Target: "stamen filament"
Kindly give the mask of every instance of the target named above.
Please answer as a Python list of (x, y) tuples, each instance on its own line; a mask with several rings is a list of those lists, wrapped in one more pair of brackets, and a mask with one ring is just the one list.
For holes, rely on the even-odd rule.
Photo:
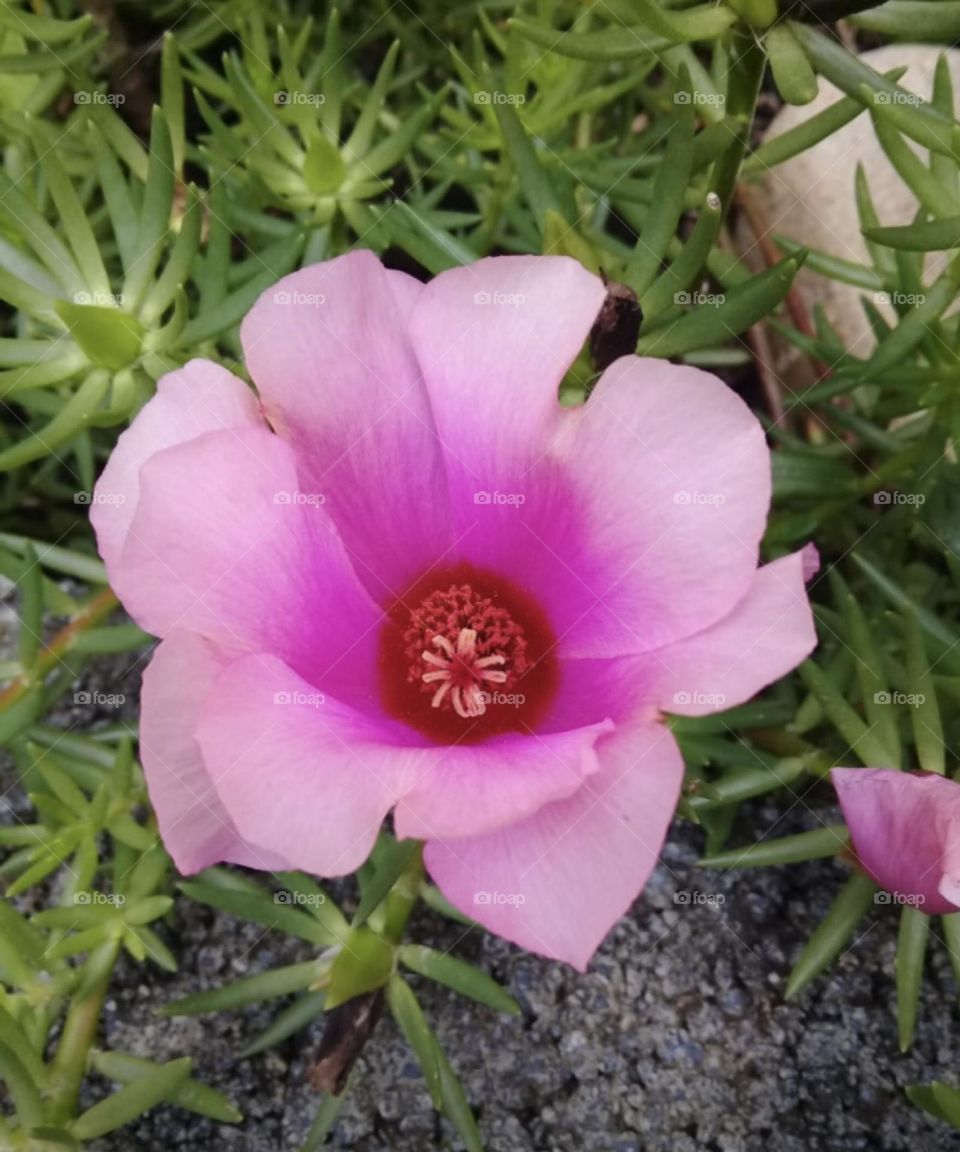
[(438, 634), (433, 637), (432, 643), (437, 647), (442, 649), (446, 654), (449, 659), (453, 658), (455, 653), (452, 644), (445, 636)]
[(431, 698), (431, 706), (439, 709), (449, 692), (454, 710), (464, 719), (473, 719), (485, 714), (487, 701), (480, 682), (503, 684), (508, 680), (508, 672), (492, 666), (506, 664), (506, 657), (500, 652), (477, 658), (476, 651), (477, 633), (474, 629), (462, 628), (457, 635), (455, 648), (447, 636), (435, 635), (431, 641), (432, 645), (442, 650), (447, 658), (426, 650), (421, 653), (422, 660), (436, 670), (423, 672), (420, 679), (426, 684), (440, 681), (441, 685)]

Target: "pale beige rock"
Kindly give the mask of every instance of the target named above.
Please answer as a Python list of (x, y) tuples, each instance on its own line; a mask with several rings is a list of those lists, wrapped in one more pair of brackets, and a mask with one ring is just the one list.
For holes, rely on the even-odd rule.
[[(847, 126), (804, 153), (771, 169), (752, 190), (770, 233), (789, 237), (806, 245), (849, 260), (868, 261), (856, 207), (854, 179), (858, 163), (863, 165), (882, 225), (910, 224), (916, 211), (916, 201), (888, 161), (874, 135), (869, 114), (865, 111)], [(867, 356), (874, 340), (855, 289), (802, 270), (796, 282), (809, 307), (818, 302), (855, 356)], [(899, 84), (926, 99), (931, 94), (936, 63), (942, 50), (932, 46), (894, 44), (862, 53), (862, 60), (881, 73), (906, 64), (907, 70)], [(775, 117), (763, 138), (772, 139), (821, 111), (841, 97), (842, 93), (821, 78), (819, 93), (815, 101), (803, 107), (785, 106)], [(956, 94), (960, 92), (960, 51), (949, 49), (947, 56)], [(927, 274), (934, 274), (944, 258), (936, 254), (928, 259)], [(741, 230), (741, 240), (749, 249), (756, 241)]]

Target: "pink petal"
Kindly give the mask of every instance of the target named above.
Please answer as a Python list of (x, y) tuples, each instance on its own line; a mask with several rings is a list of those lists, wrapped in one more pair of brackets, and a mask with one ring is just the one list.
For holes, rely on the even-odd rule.
[(147, 403), (126, 431), (121, 434), (96, 486), (89, 517), (97, 536), (99, 551), (110, 571), (118, 563), (125, 539), (139, 502), (139, 472), (146, 460), (159, 451), (207, 432), (219, 429), (263, 426), (257, 400), (250, 388), (226, 370), (213, 362), (197, 359), (160, 378), (155, 396)]
[(911, 774), (882, 769), (833, 769), (831, 775), (860, 866), (882, 887), (915, 903), (919, 910), (931, 915), (952, 913), (960, 908), (960, 785), (947, 778), (930, 774)]
[(394, 296), (394, 300), (398, 308), (403, 327), (408, 328), (413, 311), (420, 299), (424, 288), (424, 284), (412, 276), (397, 270), (385, 269), (387, 283)]
[(729, 615), (704, 631), (641, 658), (649, 664), (657, 703), (665, 711), (694, 716), (705, 715), (741, 704), (795, 667), (813, 651), (817, 641), (812, 612), (804, 587), (805, 549), (780, 559), (757, 570), (749, 591)]
[(120, 560), (114, 565), (114, 586), (128, 610), (146, 630), (162, 635), (176, 628), (201, 632), (234, 652), (253, 649), (275, 651), (312, 676), (334, 679), (343, 698), (377, 700), (375, 627), (380, 614), (359, 585), (323, 507), (301, 503), (295, 461), (290, 447), (265, 429), (249, 428), (210, 433), (153, 455), (140, 471), (140, 502)]
[(598, 743), (602, 771), (589, 779), (575, 795), (542, 808), (536, 815), (493, 834), (469, 839), (428, 842), (425, 852), (426, 867), (446, 897), (458, 908), (494, 932), (531, 951), (566, 962), (583, 971), (609, 929), (626, 912), (646, 882), (654, 866), (676, 804), (683, 773), (683, 761), (671, 734), (660, 725), (637, 723), (619, 729)]
[(550, 449), (573, 414), (560, 407), (557, 388), (586, 341), (606, 294), (602, 282), (569, 257), (492, 257), (439, 274), (425, 289), (411, 321), (411, 334), (426, 381), (447, 467), (455, 542), (447, 558), (504, 573), (536, 595), (560, 636), (584, 616), (584, 597), (591, 595), (579, 575), (576, 558), (591, 553), (591, 524), (585, 502), (577, 500)]
[(450, 536), (445, 477), (429, 402), (407, 334), (407, 319), (422, 288), (414, 279), (385, 269), (371, 252), (359, 250), (287, 276), (263, 294), (242, 323), (241, 337), (247, 364), (273, 426), (295, 447), (303, 489), (322, 495), (361, 577), (378, 601), (390, 600), (449, 546)]
[(810, 583), (820, 570), (821, 562), (819, 552), (814, 543), (808, 543), (800, 550), (803, 562), (803, 574), (805, 583)]
[(658, 722), (661, 710), (656, 704), (656, 662), (646, 657), (622, 657), (614, 659), (576, 660), (562, 660), (558, 662), (558, 680), (555, 697), (542, 722), (537, 725), (538, 734), (562, 731), (595, 723), (601, 714), (610, 716), (617, 725), (632, 720), (643, 720), (652, 724)]
[(475, 520), (474, 492), (515, 491), (546, 448), (561, 419), (558, 385), (582, 348), (606, 295), (602, 282), (570, 257), (506, 256), (489, 258), (440, 273), (425, 288), (411, 320), (411, 336), (427, 384), (438, 433), (457, 500), (458, 525), (462, 530)]
[(601, 721), (592, 725), (546, 735), (522, 734), (495, 738), (473, 745), (457, 745), (425, 751), (418, 759), (415, 781), (396, 809), (395, 820), (398, 835), (403, 838), (438, 839), (481, 835), (524, 819), (550, 802), (572, 795), (600, 766), (595, 750), (597, 740), (614, 727), (611, 721)]
[(223, 860), (263, 870), (286, 867), (283, 858), (242, 840), (214, 788), (193, 733), (204, 702), (227, 663), (227, 657), (211, 643), (192, 633), (176, 633), (158, 646), (143, 677), (139, 747), (149, 792), (164, 843), (181, 874), (194, 873)]
[(722, 381), (700, 370), (659, 360), (623, 357), (604, 373), (591, 397), (564, 431), (562, 451), (579, 499), (589, 502), (592, 547), (571, 563), (583, 582), (584, 619), (564, 639), (564, 653), (571, 656), (611, 655), (610, 616), (619, 621), (620, 654), (658, 648), (704, 630), (727, 615), (747, 593), (752, 583), (770, 500), (770, 458), (762, 428), (747, 406)]
[(397, 798), (412, 754), (388, 742), (394, 737), (388, 727), (323, 694), (272, 655), (249, 655), (238, 660), (223, 672), (204, 707), (196, 735), (220, 798), (242, 837), (287, 857), (291, 866), (328, 877), (350, 873), (366, 861), (384, 817)]

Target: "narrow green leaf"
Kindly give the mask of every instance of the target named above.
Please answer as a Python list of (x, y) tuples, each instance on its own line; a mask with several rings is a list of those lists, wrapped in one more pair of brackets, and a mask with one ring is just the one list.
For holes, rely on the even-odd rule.
[(258, 152), (258, 162), (262, 164), (269, 159), (281, 159), (286, 166), (296, 168), (302, 151), (293, 134), (279, 118), (274, 104), (265, 100), (253, 82), (247, 68), (239, 62), (233, 54), (223, 56), (223, 74), (231, 92), (231, 101), (248, 120), (263, 146)]
[(365, 923), (374, 910), (378, 908), (419, 852), (420, 844), (415, 840), (396, 840), (384, 834), (378, 840), (370, 859), (360, 872), (361, 898), (352, 922), (353, 927), (357, 928)]
[(936, 216), (950, 216), (957, 213), (960, 203), (947, 187), (940, 184), (906, 141), (899, 126), (893, 120), (895, 114), (888, 110), (893, 105), (879, 104), (872, 114), (875, 134), (887, 158), (898, 174), (914, 194), (922, 206)]
[(5, 1083), (23, 1128), (29, 1129), (41, 1125), (44, 1120), (44, 1107), (39, 1089), (15, 1052), (4, 1043), (0, 1043), (0, 1082)]
[(127, 652), (139, 649), (145, 649), (151, 642), (151, 636), (134, 624), (130, 623), (120, 625), (89, 629), (78, 634), (72, 644), (73, 651), (91, 654), (109, 654)]
[(182, 891), (193, 899), (236, 916), (303, 939), (323, 948), (330, 943), (329, 935), (324, 926), (312, 916), (280, 901), (275, 900), (265, 892), (255, 894), (199, 881), (183, 881), (180, 886)]
[(175, 173), (182, 178), (185, 149), (185, 121), (183, 87), (183, 81), (178, 50), (173, 34), (169, 31), (164, 35), (161, 57), (161, 97), (160, 102), (170, 134), (173, 166)]
[(71, 20), (65, 20), (49, 16), (35, 14), (26, 9), (16, 8), (12, 7), (0, 7), (0, 26), (17, 35), (26, 37), (45, 45), (67, 43), (81, 39), (91, 26), (93, 18), (89, 13)]
[(716, 194), (711, 192), (707, 195), (696, 224), (680, 252), (667, 269), (653, 283), (640, 299), (644, 318), (648, 322), (676, 305), (679, 297), (702, 278), (704, 265), (719, 232), (722, 221), (722, 204)]
[[(855, 196), (862, 232), (866, 233), (870, 229), (879, 226), (879, 217), (873, 201), (864, 167), (858, 163), (855, 172)], [(865, 234), (865, 241), (873, 264), (884, 283), (896, 282), (898, 275), (895, 254), (884, 246), (875, 244)]]
[(888, 0), (870, 10), (856, 14), (851, 18), (854, 24), (868, 32), (914, 43), (932, 42), (953, 45), (960, 37), (960, 0)]
[(138, 137), (112, 106), (97, 104), (92, 109), (98, 131), (102, 133), (112, 148), (138, 181), (146, 182), (149, 170), (149, 158), (146, 150)]
[(56, 149), (48, 149), (41, 154), (40, 162), (68, 243), (89, 288), (96, 294), (109, 295), (110, 283), (101, 255), (99, 245), (86, 213), (71, 181), (60, 162)]
[[(711, 185), (721, 201), (725, 215), (729, 212), (744, 157), (750, 142), (754, 118), (766, 64), (766, 58), (755, 32), (751, 28), (741, 26), (735, 29), (731, 41), (729, 55), (724, 52), (724, 62), (717, 71), (724, 77), (726, 88), (725, 122), (729, 120), (731, 127), (730, 138), (725, 149), (715, 162), (712, 172)], [(733, 265), (742, 274), (742, 270), (734, 260)]]
[(188, 188), (187, 205), (180, 220), (179, 228), (168, 259), (158, 279), (146, 294), (140, 315), (146, 325), (155, 325), (174, 299), (177, 293), (189, 280), (192, 264), (199, 247), (203, 217), (203, 206), (196, 188), (191, 184)]
[(22, 566), (17, 585), (20, 598), (20, 629), (18, 651), (20, 664), (25, 669), (29, 669), (37, 656), (43, 638), (43, 624), (44, 602), (42, 570), (38, 562), (35, 548), (30, 542), (23, 553)]
[(520, 1007), (510, 994), (491, 977), (474, 966), (449, 955), (424, 946), (411, 944), (401, 946), (397, 951), (397, 957), (407, 968), (434, 981), (441, 983), (463, 995), (498, 1011), (515, 1015), (520, 1013)]
[(739, 768), (718, 780), (711, 781), (704, 794), (690, 797), (688, 801), (692, 810), (698, 814), (768, 793), (780, 787), (788, 787), (812, 768), (813, 760), (809, 757), (802, 756), (782, 759), (769, 767)]
[(344, 146), (344, 152), (354, 156), (362, 156), (368, 151), (372, 142), (378, 119), (385, 105), (387, 95), (393, 80), (400, 48), (400, 40), (394, 40), (383, 57), (374, 82), (370, 88), (353, 129)]
[(47, 943), (44, 936), (5, 900), (0, 900), (0, 972), (8, 983), (24, 988), (33, 986), (43, 965), (42, 960)]
[(937, 251), (960, 247), (960, 214), (936, 220), (895, 227), (879, 227), (864, 229), (864, 235), (872, 241), (895, 249), (913, 251)]
[(31, 546), (35, 547), (40, 566), (46, 569), (71, 576), (88, 583), (103, 585), (107, 584), (105, 567), (97, 558), (65, 548), (47, 544), (41, 541), (31, 541), (29, 538), (8, 533), (0, 533), (0, 545), (20, 556), (24, 555), (27, 548)]
[(100, 403), (106, 394), (111, 379), (106, 371), (97, 370), (91, 373), (55, 416), (37, 432), (28, 433), (17, 443), (0, 452), (0, 472), (6, 472), (51, 453), (90, 425)]
[(329, 961), (315, 960), (273, 969), (241, 979), (216, 989), (194, 994), (165, 1005), (159, 1011), (162, 1016), (183, 1016), (237, 1009), (259, 1001), (276, 998), (306, 989), (325, 978), (329, 969)]
[[(835, 102), (825, 109), (778, 136), (765, 141), (743, 164), (743, 173), (747, 176), (754, 176), (808, 150), (841, 129), (865, 110), (861, 100), (846, 96)], [(906, 66), (885, 73), (884, 78), (893, 83), (906, 72)]]
[(563, 180), (555, 173), (550, 173), (542, 163), (513, 106), (505, 103), (495, 103), (494, 109), (503, 139), (505, 149), (516, 171), (521, 189), (537, 220), (542, 234), (546, 224), (547, 213), (552, 209), (569, 222), (576, 217), (569, 189), (562, 194), (560, 190)]
[(786, 259), (726, 293), (719, 304), (706, 303), (686, 312), (679, 318), (642, 333), (637, 346), (637, 355), (671, 358), (691, 352), (724, 344), (747, 329), (777, 306), (785, 297), (804, 258), (794, 256)]
[(890, 335), (881, 340), (874, 354), (863, 364), (857, 368), (857, 379), (865, 382), (905, 361), (909, 353), (930, 335), (931, 327), (956, 298), (957, 288), (952, 272), (940, 278), (923, 298), (915, 306), (910, 308)]
[[(948, 57), (941, 53), (935, 65), (932, 99), (933, 106), (947, 118), (954, 118), (954, 97), (953, 84)], [(948, 157), (933, 151), (930, 155), (930, 167), (935, 178), (955, 197), (960, 197), (960, 170), (955, 157)]]
[(390, 240), (410, 253), (432, 273), (436, 274), (449, 268), (472, 263), (478, 259), (478, 254), (447, 230), (438, 226), (415, 208), (401, 200), (393, 200), (378, 218), (378, 222), (388, 234)]
[(105, 939), (112, 939), (114, 928), (109, 922), (103, 922), (92, 927), (77, 931), (65, 932), (56, 943), (51, 944), (47, 952), (47, 959), (53, 961), (78, 955), (82, 953), (90, 953), (102, 945)]
[[(64, 68), (72, 71), (73, 64), (88, 63), (90, 59), (108, 38), (108, 29), (104, 28), (70, 47), (62, 48), (56, 52), (43, 50), (32, 52), (0, 56), (0, 74), (10, 74), (17, 75), (28, 74), (47, 78), (50, 73), (56, 73), (58, 80)], [(59, 92), (62, 85), (58, 84), (53, 91)]]
[(484, 1152), (482, 1140), (472, 1111), (463, 1088), (441, 1047), (437, 1043), (436, 1048), (440, 1079), (440, 1092), (443, 1102), (444, 1112), (450, 1120), (464, 1144), (468, 1152)]
[(800, 674), (810, 691), (816, 695), (830, 721), (865, 765), (879, 765), (888, 761), (890, 754), (885, 743), (871, 731), (842, 695), (827, 673), (820, 669), (811, 659), (799, 667)]
[(956, 654), (960, 641), (960, 637), (941, 618), (911, 597), (905, 590), (870, 561), (856, 551), (851, 553), (851, 559), (894, 607), (912, 613), (926, 635), (934, 643), (936, 662), (948, 667), (956, 674), (960, 673), (960, 657)]
[(718, 869), (731, 869), (749, 867), (765, 867), (802, 862), (815, 859), (832, 857), (849, 844), (849, 833), (844, 825), (834, 825), (790, 836), (761, 841), (740, 849), (732, 849), (705, 857), (699, 862), (700, 866)]
[(441, 1085), (441, 1072), (436, 1041), (413, 991), (402, 977), (395, 974), (391, 978), (387, 988), (387, 1003), (401, 1031), (414, 1053), (420, 1066), (435, 1109), (443, 1111), (443, 1097)]
[(872, 109), (883, 107), (887, 114), (901, 110), (905, 113), (898, 121), (898, 126), (920, 144), (949, 156), (957, 152), (960, 141), (960, 127), (934, 108), (874, 71), (841, 43), (808, 24), (792, 22), (790, 26), (817, 71), (845, 93), (863, 102), (865, 89), (870, 95)]
[(817, 79), (805, 53), (793, 34), (789, 24), (781, 23), (771, 28), (765, 37), (765, 45), (771, 69), (777, 88), (786, 103), (797, 105), (806, 105), (816, 98), (818, 90)]
[[(675, 194), (677, 189), (685, 188), (689, 181), (693, 154), (694, 120), (694, 106), (692, 100), (678, 105), (679, 113), (667, 137), (665, 156), (655, 179), (651, 202), (644, 217), (642, 230), (625, 269), (625, 280), (639, 296), (643, 295), (654, 281), (684, 211), (683, 198)], [(686, 85), (686, 96), (692, 96), (689, 72), (684, 69), (678, 82), (681, 88)]]
[[(208, 1086), (188, 1078), (169, 1095), (170, 1102), (195, 1114), (205, 1116), (220, 1123), (237, 1124), (243, 1120), (243, 1115), (224, 1095)], [(151, 1077), (164, 1066), (126, 1052), (93, 1050), (90, 1057), (91, 1066), (103, 1076), (122, 1084), (132, 1084)]]
[(341, 133), (341, 117), (344, 91), (348, 86), (345, 75), (344, 57), (348, 54), (342, 48), (340, 9), (331, 6), (325, 32), (322, 51), (317, 58), (318, 72), (324, 97), (321, 112), (322, 122), (332, 140), (337, 140)]
[(71, 1126), (71, 1133), (81, 1141), (93, 1140), (117, 1129), (135, 1120), (160, 1103), (171, 1098), (183, 1085), (189, 1076), (193, 1060), (187, 1057), (154, 1067), (149, 1076), (131, 1082), (111, 1096), (88, 1109)]
[(336, 1123), (343, 1105), (346, 1095), (346, 1088), (340, 1096), (325, 1096), (319, 1108), (301, 1152), (318, 1152), (325, 1144)]
[(292, 235), (276, 248), (269, 259), (262, 253), (259, 260), (263, 269), (222, 299), (214, 306), (194, 317), (183, 330), (181, 341), (184, 346), (196, 345), (218, 336), (237, 325), (263, 291), (292, 269), (303, 249), (304, 237), (298, 233)]
[(960, 1090), (935, 1080), (930, 1085), (910, 1085), (905, 1088), (906, 1095), (916, 1105), (936, 1118), (960, 1130)]
[(872, 268), (866, 265), (842, 259), (831, 254), (813, 249), (804, 249), (802, 245), (788, 237), (778, 235), (773, 238), (778, 247), (787, 255), (807, 251), (806, 269), (826, 278), (839, 281), (873, 293), (881, 292), (885, 286), (883, 278)]
[(896, 975), (898, 1030), (900, 1049), (903, 1053), (908, 1050), (912, 1043), (916, 1022), (924, 964), (929, 934), (930, 919), (918, 909), (909, 905), (902, 908), (899, 929), (896, 962)]
[(952, 913), (941, 918), (944, 932), (944, 941), (946, 945), (955, 981), (960, 984), (960, 913)]
[(42, 1046), (38, 1049), (30, 1039), (19, 1022), (0, 1004), (0, 1042), (15, 1054), (32, 1081), (40, 1089), (46, 1089), (48, 1081), (48, 1070), (43, 1058)]
[(577, 34), (560, 31), (548, 25), (520, 19), (509, 19), (509, 27), (540, 48), (550, 50), (560, 56), (581, 60), (604, 62), (630, 61), (653, 56), (670, 48), (670, 42), (661, 36), (650, 33), (646, 27), (635, 25), (605, 29), (597, 32)]
[(337, 905), (321, 885), (311, 877), (299, 872), (279, 872), (274, 875), (283, 887), (282, 893), (275, 893), (274, 898), (299, 907), (307, 911), (327, 929), (330, 943), (342, 943), (348, 933), (350, 925)]
[(84, 281), (71, 252), (58, 233), (28, 197), (4, 171), (0, 170), (0, 216), (5, 217), (13, 235), (19, 236), (32, 249), (36, 256), (66, 295), (70, 296), (85, 289)]
[(420, 895), (424, 903), (439, 914), (458, 923), (468, 926), (472, 926), (477, 922), (465, 915), (452, 905), (434, 885), (424, 883), (421, 887)]
[(943, 775), (946, 770), (946, 753), (943, 728), (935, 689), (919, 623), (913, 613), (904, 613), (904, 622), (906, 657), (906, 681), (907, 693), (915, 698), (910, 712), (917, 758), (922, 770)]
[(849, 878), (833, 903), (827, 915), (814, 932), (791, 971), (786, 988), (786, 998), (793, 999), (817, 976), (833, 962), (849, 943), (859, 923), (872, 905), (877, 886), (868, 878), (858, 874)]
[(377, 178), (404, 158), (427, 127), (432, 122), (447, 96), (447, 89), (442, 89), (437, 94), (402, 123), (398, 130), (385, 137), (360, 159), (350, 166), (350, 184), (366, 181), (373, 177)]
[(122, 940), (125, 948), (138, 962), (142, 963), (148, 960), (168, 973), (176, 973), (178, 969), (177, 959), (171, 950), (153, 929), (145, 926), (127, 926), (123, 933)]
[(241, 1048), (238, 1054), (241, 1058), (247, 1058), (284, 1043), (288, 1038), (305, 1028), (322, 1014), (326, 1007), (326, 993), (322, 990), (305, 993), (297, 998), (294, 1002), (278, 1013), (270, 1025), (256, 1037)]
[(637, 12), (643, 24), (653, 32), (673, 44), (699, 40), (713, 39), (721, 35), (736, 22), (733, 13), (705, 4), (685, 11), (672, 10), (668, 11), (655, 0), (633, 0), (632, 6)]
[(131, 266), (127, 271), (123, 287), (124, 306), (135, 311), (140, 305), (162, 255), (168, 231), (175, 184), (173, 145), (164, 114), (159, 107), (154, 107), (151, 127), (149, 165), (138, 225), (136, 245)]
[(85, 818), (89, 809), (88, 798), (67, 771), (59, 766), (54, 760), (34, 747), (30, 747), (29, 752), (36, 758), (36, 770), (52, 793), (76, 816)]
[(846, 628), (846, 640), (855, 657), (855, 670), (859, 681), (864, 708), (871, 733), (886, 749), (885, 758), (871, 763), (875, 767), (899, 768), (901, 764), (901, 749), (896, 714), (883, 656), (874, 639), (873, 632), (859, 604), (836, 569), (829, 574), (836, 601), (841, 610)]

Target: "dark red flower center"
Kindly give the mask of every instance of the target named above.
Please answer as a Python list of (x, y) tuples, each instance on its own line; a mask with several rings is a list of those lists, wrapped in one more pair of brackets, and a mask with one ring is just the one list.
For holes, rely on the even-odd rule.
[(548, 707), (556, 686), (555, 637), (540, 606), (524, 590), (497, 575), (464, 564), (422, 576), (391, 609), (381, 637), (381, 687), (388, 711), (440, 743), (474, 742), (503, 731), (529, 729)]

